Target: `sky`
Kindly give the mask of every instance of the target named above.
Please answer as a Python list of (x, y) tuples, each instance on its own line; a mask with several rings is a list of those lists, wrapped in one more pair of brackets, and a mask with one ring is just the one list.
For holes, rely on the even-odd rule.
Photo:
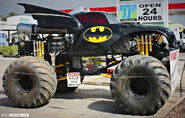
[(8, 16), (9, 13), (11, 12), (15, 12), (19, 14), (23, 14), (24, 12), (24, 8), (21, 6), (17, 5), (17, 3), (27, 3), (39, 6), (50, 8), (58, 10), (67, 9), (72, 9), (76, 8), (80, 6), (87, 8), (95, 7), (116, 6), (116, 0), (0, 0), (0, 13), (3, 17)]
[[(71, 9), (78, 8), (76, 7), (82, 6), (86, 8), (99, 7), (107, 7), (116, 6), (117, 0), (0, 0), (0, 13), (3, 17), (8, 16), (9, 13), (11, 12), (15, 12), (19, 14), (23, 14), (24, 10), (24, 8), (16, 4), (19, 3), (27, 3), (39, 6), (50, 8), (58, 10), (67, 9)], [(178, 3), (183, 2), (184, 4), (185, 0), (173, 0), (169, 0), (170, 3), (176, 3), (177, 1), (180, 2)]]

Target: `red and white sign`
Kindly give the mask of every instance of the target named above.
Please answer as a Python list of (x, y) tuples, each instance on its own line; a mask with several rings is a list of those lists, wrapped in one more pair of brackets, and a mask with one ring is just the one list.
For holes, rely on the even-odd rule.
[(69, 72), (71, 73), (67, 73), (67, 83), (68, 87), (79, 87), (81, 85), (80, 74), (79, 72)]
[(180, 76), (178, 72), (178, 66), (177, 66), (179, 58), (179, 48), (178, 50), (170, 51), (170, 69), (171, 83), (171, 94), (174, 92), (177, 86), (180, 82)]

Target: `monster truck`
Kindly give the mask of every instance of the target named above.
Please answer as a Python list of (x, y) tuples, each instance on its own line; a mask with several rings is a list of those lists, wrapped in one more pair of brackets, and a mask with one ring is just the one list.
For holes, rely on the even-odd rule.
[(16, 106), (30, 108), (38, 107), (47, 104), (54, 94), (56, 90), (60, 92), (69, 92), (75, 90), (79, 84), (68, 85), (68, 81), (69, 77), (67, 75), (72, 74), (75, 79), (83, 81), (83, 77), (87, 75), (99, 75), (107, 72), (108, 67), (117, 66), (112, 74), (110, 86), (112, 96), (116, 103), (122, 110), (124, 113), (133, 114), (139, 114), (144, 115), (156, 113), (165, 103), (170, 96), (171, 86), (169, 71), (169, 52), (178, 48), (176, 45), (176, 40), (173, 32), (169, 28), (159, 27), (145, 26), (133, 24), (127, 24), (119, 23), (117, 19), (112, 14), (101, 12), (82, 12), (74, 14), (73, 15), (55, 10), (22, 3), (21, 4), (25, 9), (25, 13), (32, 13), (33, 18), (37, 20), (38, 24), (19, 24), (17, 27), (18, 32), (26, 34), (30, 40), (19, 42), (20, 53), (20, 57), (7, 68), (3, 77), (3, 87), (7, 96)]

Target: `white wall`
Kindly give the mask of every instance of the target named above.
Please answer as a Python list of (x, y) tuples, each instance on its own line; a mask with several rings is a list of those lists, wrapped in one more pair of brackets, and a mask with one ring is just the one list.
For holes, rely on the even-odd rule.
[(169, 21), (173, 23), (184, 25), (182, 26), (185, 27), (185, 15), (170, 15), (169, 17)]
[[(7, 21), (0, 21), (0, 33), (5, 33), (8, 39), (8, 32), (6, 31), (1, 31), (4, 30), (16, 30), (17, 25), (20, 23), (26, 23), (33, 24), (37, 24), (37, 21), (32, 18), (32, 16), (22, 15), (19, 15), (15, 16), (9, 17), (8, 16)], [(15, 31), (10, 31), (10, 39), (12, 39), (12, 38), (11, 34), (17, 32)], [(11, 40), (10, 41), (11, 43)]]
[(37, 21), (32, 18), (32, 16), (21, 15), (17, 15), (17, 16), (8, 17), (7, 19), (7, 23), (10, 24), (16, 25), (22, 21), (22, 19), (27, 19), (28, 21), (28, 23), (33, 24), (37, 24)]

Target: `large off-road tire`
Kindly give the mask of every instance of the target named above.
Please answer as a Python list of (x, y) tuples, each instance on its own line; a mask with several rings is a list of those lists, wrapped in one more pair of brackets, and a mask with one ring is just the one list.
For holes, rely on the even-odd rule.
[(153, 57), (149, 56), (140, 55), (136, 55), (134, 56), (128, 57), (128, 58), (120, 63), (116, 68), (111, 79), (111, 87), (110, 85), (112, 95), (117, 105), (126, 113), (130, 114), (147, 115), (153, 114), (157, 112), (165, 103), (169, 97), (170, 95), (170, 77), (168, 72), (165, 66), (157, 59)]
[(57, 83), (56, 74), (53, 67), (47, 62), (44, 60), (37, 57), (33, 57), (30, 56), (26, 57), (22, 57), (12, 63), (6, 70), (3, 77), (3, 87), (5, 91), (5, 93), (8, 97), (16, 106), (20, 107), (24, 107), (28, 108), (32, 107), (38, 107), (47, 104), (48, 102), (54, 94), (56, 90)]
[[(75, 91), (78, 87), (68, 87), (67, 84), (67, 80), (61, 80), (63, 81), (58, 81), (57, 90), (58, 93), (67, 93)], [(81, 76), (81, 84), (84, 78), (84, 76)]]

